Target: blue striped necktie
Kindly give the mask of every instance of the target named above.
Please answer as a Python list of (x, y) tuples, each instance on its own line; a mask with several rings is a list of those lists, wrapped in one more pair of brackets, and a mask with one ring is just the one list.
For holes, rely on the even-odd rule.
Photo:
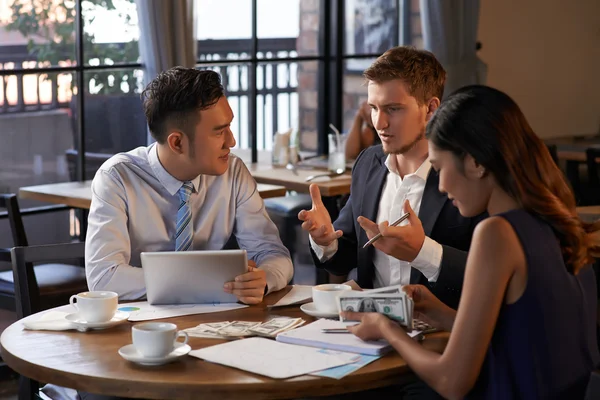
[(191, 249), (193, 240), (193, 227), (191, 219), (192, 215), (189, 204), (189, 200), (193, 190), (192, 182), (187, 181), (183, 183), (178, 192), (181, 201), (179, 207), (177, 214), (176, 234), (175, 236), (176, 244), (175, 251), (185, 251)]

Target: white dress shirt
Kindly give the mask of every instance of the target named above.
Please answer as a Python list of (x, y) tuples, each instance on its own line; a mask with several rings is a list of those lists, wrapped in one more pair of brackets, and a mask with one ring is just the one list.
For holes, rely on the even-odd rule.
[[(113, 156), (101, 166), (92, 182), (92, 199), (88, 222), (85, 257), (87, 279), (90, 290), (108, 290), (117, 292), (121, 299), (142, 299), (146, 292), (143, 272), (141, 268), (140, 253), (144, 251), (174, 251), (177, 209), (180, 203), (178, 192), (183, 183), (172, 176), (162, 166), (158, 158), (156, 144)], [(191, 250), (217, 250), (222, 248), (233, 233), (242, 249), (248, 250), (248, 260), (253, 260), (265, 272), (269, 292), (284, 288), (293, 276), (293, 268), (289, 253), (280, 240), (277, 228), (267, 215), (255, 181), (242, 161), (230, 153), (228, 171), (220, 176), (200, 175), (193, 180), (194, 191), (190, 198), (194, 236)], [(165, 274), (169, 273), (169, 266), (165, 264)]]
[[(413, 210), (418, 216), (427, 179), (431, 166), (429, 159), (425, 160), (415, 173), (406, 175), (402, 178), (398, 173), (396, 158), (389, 154), (385, 162), (388, 172), (380, 200), (377, 217), (377, 224), (386, 221), (393, 222), (404, 214), (403, 205), (407, 198)], [(426, 236), (423, 245), (417, 256), (412, 262), (402, 261), (386, 254), (375, 248), (373, 261), (375, 268), (375, 272), (373, 280), (373, 287), (376, 288), (399, 284), (405, 285), (410, 283), (411, 266), (419, 270), (430, 282), (435, 282), (439, 276), (443, 250), (441, 244)], [(328, 260), (337, 252), (338, 246), (337, 240), (325, 248), (317, 244), (310, 238), (311, 247), (321, 262)], [(405, 220), (400, 225), (407, 225), (409, 220)]]

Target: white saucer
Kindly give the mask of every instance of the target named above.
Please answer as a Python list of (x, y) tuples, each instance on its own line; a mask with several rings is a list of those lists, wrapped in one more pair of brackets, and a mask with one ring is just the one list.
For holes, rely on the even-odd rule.
[(300, 308), (303, 312), (311, 316), (319, 318), (338, 318), (339, 314), (338, 313), (334, 313), (319, 311), (315, 306), (314, 302), (304, 304), (300, 306)]
[(77, 329), (81, 331), (85, 331), (89, 329), (106, 329), (121, 323), (127, 320), (129, 316), (129, 313), (121, 311), (117, 311), (111, 320), (103, 322), (89, 322), (80, 317), (79, 313), (72, 313), (65, 316), (66, 320), (76, 325)]
[(153, 366), (162, 365), (173, 361), (187, 354), (191, 351), (191, 347), (188, 344), (176, 343), (173, 351), (164, 357), (150, 358), (145, 357), (138, 353), (133, 344), (130, 344), (122, 347), (117, 351), (123, 358), (129, 361), (143, 365)]

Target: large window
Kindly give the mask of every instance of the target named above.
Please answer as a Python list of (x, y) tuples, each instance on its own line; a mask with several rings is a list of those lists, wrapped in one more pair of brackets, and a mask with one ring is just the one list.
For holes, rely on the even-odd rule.
[[(114, 154), (146, 143), (146, 128), (139, 98), (143, 75), (139, 60), (137, 12), (134, 0), (0, 0), (0, 142), (0, 191), (15, 193), (23, 186), (91, 178), (99, 163), (86, 161), (81, 152)], [(40, 215), (26, 219), (28, 237), (32, 243), (68, 241), (75, 228), (73, 216), (65, 212)], [(7, 220), (2, 220), (0, 226), (1, 246), (11, 246)], [(21, 208), (27, 208), (40, 203), (21, 200)]]
[[(112, 154), (147, 144), (147, 130), (139, 95), (143, 89), (144, 69), (140, 62), (138, 42), (140, 36), (135, 0), (0, 0), (0, 191), (16, 193), (21, 186), (92, 178), (99, 165)], [(215, 69), (221, 74), (229, 101), (235, 113), (234, 130), (237, 141), (235, 152), (248, 162), (269, 162), (274, 133), (292, 130), (298, 133), (301, 152), (315, 153), (327, 151), (326, 136), (330, 122), (348, 131), (354, 113), (366, 96), (361, 73), (374, 58), (389, 47), (401, 43), (419, 44), (420, 26), (417, 0), (194, 0), (196, 23), (197, 67)], [(65, 236), (52, 236), (49, 229), (31, 230), (33, 243), (37, 234), (46, 236), (45, 241), (65, 240)], [(59, 216), (34, 217), (51, 219), (43, 225), (58, 226), (69, 225), (64, 213)], [(0, 231), (6, 232), (5, 221), (0, 221)]]
[(344, 5), (344, 38), (342, 43), (344, 54), (341, 68), (343, 72), (343, 102), (342, 129), (345, 133), (350, 130), (357, 111), (363, 102), (367, 100), (367, 90), (362, 73), (378, 56), (390, 48), (402, 44), (410, 44), (421, 49), (423, 41), (421, 31), (420, 5), (418, 0), (345, 0)]
[(274, 133), (292, 130), (299, 132), (305, 150), (316, 151), (317, 122), (316, 118), (317, 74), (319, 61), (325, 59), (320, 55), (319, 42), (319, 26), (322, 2), (309, 0), (195, 0), (197, 18), (198, 68), (212, 68), (221, 72), (229, 102), (235, 112), (234, 131), (238, 143), (234, 152), (247, 161), (269, 162)]

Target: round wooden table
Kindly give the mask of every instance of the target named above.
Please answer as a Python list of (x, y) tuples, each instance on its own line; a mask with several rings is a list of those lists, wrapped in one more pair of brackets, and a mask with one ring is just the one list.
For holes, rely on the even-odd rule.
[[(99, 394), (138, 398), (165, 399), (218, 398), (222, 400), (228, 398), (291, 398), (328, 395), (352, 392), (395, 384), (415, 379), (405, 362), (394, 352), (387, 355), (340, 380), (311, 376), (304, 376), (282, 380), (273, 379), (186, 356), (170, 364), (156, 367), (145, 367), (126, 361), (118, 355), (118, 349), (131, 342), (131, 323), (127, 322), (110, 329), (82, 333), (75, 331), (25, 331), (21, 322), (17, 321), (3, 332), (0, 340), (2, 357), (9, 366), (20, 374), (39, 381)], [(289, 287), (279, 292), (270, 294), (262, 304), (227, 312), (183, 316), (167, 319), (182, 329), (193, 327), (201, 323), (228, 320), (263, 321), (270, 317), (279, 315), (305, 318), (309, 323), (314, 319), (301, 312), (298, 305), (271, 309), (266, 305), (273, 304), (289, 291)], [(448, 335), (444, 333), (430, 334), (422, 343), (427, 348), (441, 352), (446, 344)], [(224, 341), (214, 339), (190, 338), (189, 344), (194, 349), (216, 345)], [(41, 316), (37, 314), (26, 318), (34, 320)]]

